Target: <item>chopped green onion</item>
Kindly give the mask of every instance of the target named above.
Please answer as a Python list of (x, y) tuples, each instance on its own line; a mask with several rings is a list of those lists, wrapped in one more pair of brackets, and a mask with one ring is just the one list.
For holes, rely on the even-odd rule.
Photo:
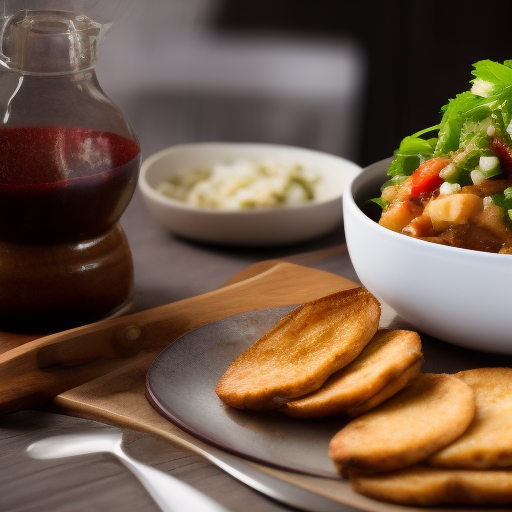
[(457, 169), (453, 163), (450, 163), (440, 171), (439, 176), (446, 181), (450, 181), (449, 180), (457, 175)]
[(485, 180), (486, 179), (484, 175), (480, 170), (476, 169), (472, 171), (471, 170), (470, 177), (474, 185), (478, 185), (482, 184)]
[(497, 157), (495, 156), (481, 156), (479, 160), (479, 165), (481, 170), (484, 172), (490, 171), (496, 167), (499, 166), (499, 161)]

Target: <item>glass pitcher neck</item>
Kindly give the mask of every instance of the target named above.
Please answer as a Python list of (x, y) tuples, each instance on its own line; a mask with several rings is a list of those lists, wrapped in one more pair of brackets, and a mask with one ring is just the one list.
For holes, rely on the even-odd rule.
[(24, 74), (43, 75), (57, 75), (81, 72), (92, 68), (96, 65), (98, 49), (108, 25), (101, 24), (92, 20), (84, 14), (69, 11), (57, 10), (41, 10), (35, 11), (21, 10), (3, 20), (2, 29), (0, 35), (0, 64), (10, 70)]

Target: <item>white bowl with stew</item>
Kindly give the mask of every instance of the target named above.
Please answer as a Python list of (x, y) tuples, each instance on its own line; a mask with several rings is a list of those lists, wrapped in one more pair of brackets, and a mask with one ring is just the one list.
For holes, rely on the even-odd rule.
[[(286, 145), (251, 143), (221, 143), (213, 142), (184, 144), (167, 148), (147, 158), (142, 164), (139, 180), (139, 188), (148, 210), (158, 223), (174, 234), (196, 241), (214, 244), (240, 246), (274, 246), (298, 243), (319, 237), (342, 227), (342, 198), (346, 183), (362, 170), (360, 166), (346, 159), (327, 153)], [(156, 190), (161, 182), (175, 176), (210, 168), (217, 164), (227, 164), (241, 160), (259, 162), (269, 159), (296, 163), (318, 175), (319, 179), (315, 187), (315, 195), (313, 200), (300, 203), (250, 209), (231, 209), (198, 207), (170, 197), (166, 197)]]
[(392, 307), (400, 317), (412, 325), (419, 331), (453, 344), (476, 350), (512, 355), (512, 309), (510, 303), (510, 291), (512, 287), (512, 255), (490, 253), (447, 246), (412, 238), (380, 226), (368, 213), (368, 199), (380, 196), (380, 187), (387, 179), (387, 172), (391, 159), (385, 159), (366, 168), (347, 185), (344, 197), (344, 220), (346, 240), (351, 260), (361, 282), (381, 301)]

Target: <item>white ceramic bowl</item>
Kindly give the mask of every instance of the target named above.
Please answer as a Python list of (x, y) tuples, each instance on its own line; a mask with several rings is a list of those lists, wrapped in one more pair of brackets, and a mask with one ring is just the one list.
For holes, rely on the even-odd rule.
[[(329, 154), (301, 148), (270, 144), (240, 143), (196, 143), (175, 146), (161, 151), (147, 158), (142, 164), (139, 181), (139, 187), (148, 210), (159, 223), (173, 233), (196, 241), (226, 245), (251, 246), (275, 246), (300, 242), (326, 234), (341, 225), (343, 212), (342, 205), (342, 194), (348, 180), (360, 172), (361, 168), (351, 161)], [(174, 175), (200, 168), (207, 168), (219, 163), (228, 163), (237, 159), (258, 160), (276, 157), (296, 162), (317, 172), (321, 177), (315, 200), (298, 206), (288, 206), (255, 210), (242, 210), (238, 211), (198, 208), (164, 196), (154, 189), (158, 184)]]
[(512, 286), (512, 256), (487, 253), (445, 246), (411, 238), (382, 227), (368, 217), (360, 208), (368, 198), (378, 196), (380, 185), (386, 181), (386, 174), (391, 158), (368, 167), (347, 185), (344, 198), (344, 220), (347, 245), (352, 262), (360, 280), (378, 299), (390, 305), (404, 319), (423, 332), (447, 342), (477, 350), (507, 354), (512, 354), (512, 316), (510, 302), (510, 290)]

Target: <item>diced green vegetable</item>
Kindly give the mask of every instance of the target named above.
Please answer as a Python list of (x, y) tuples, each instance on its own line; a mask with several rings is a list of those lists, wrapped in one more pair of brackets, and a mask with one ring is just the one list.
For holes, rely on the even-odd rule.
[(502, 172), (499, 160), (496, 156), (481, 156), (479, 159), (479, 163), (476, 170), (480, 170), (483, 175), (486, 179), (498, 175)]

